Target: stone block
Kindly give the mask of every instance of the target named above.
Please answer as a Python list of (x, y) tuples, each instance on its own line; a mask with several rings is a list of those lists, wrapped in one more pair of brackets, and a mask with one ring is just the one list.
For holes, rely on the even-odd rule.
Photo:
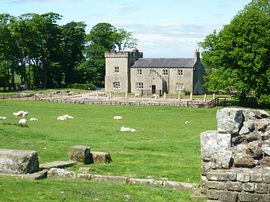
[(270, 184), (270, 173), (264, 173), (263, 176), (263, 181), (266, 183)]
[(270, 200), (270, 195), (262, 194), (257, 194), (251, 193), (243, 192), (238, 195), (239, 201), (244, 202), (269, 202)]
[(254, 192), (255, 188), (255, 184), (253, 183), (243, 183), (243, 187), (242, 185), (244, 191), (249, 192)]
[(262, 173), (252, 173), (250, 176), (250, 181), (253, 182), (262, 182), (263, 178)]
[(227, 181), (232, 180), (230, 181), (235, 181), (237, 176), (235, 172), (222, 170), (215, 170), (208, 172), (206, 176), (208, 180), (213, 181)]
[(77, 146), (72, 146), (70, 151), (69, 154), (71, 160), (72, 160), (86, 164), (94, 163), (93, 162), (93, 161), (92, 157), (90, 153), (90, 148), (87, 146), (79, 145), (75, 145)]
[(214, 181), (208, 181), (207, 183), (207, 187), (208, 189), (212, 189), (225, 190), (226, 188), (226, 184), (224, 182)]
[(199, 187), (195, 184), (189, 183), (178, 182), (170, 181), (164, 181), (164, 187), (168, 188), (172, 188), (176, 190), (189, 191), (193, 191), (197, 189)]
[(43, 171), (39, 171), (31, 174), (26, 174), (22, 175), (22, 178), (30, 179), (34, 180), (38, 180), (43, 179), (47, 177), (47, 170), (41, 170)]
[(249, 182), (250, 178), (250, 177), (249, 173), (241, 172), (239, 173), (237, 173), (237, 181), (244, 182)]
[(206, 177), (207, 176), (201, 176), (200, 185), (200, 189), (202, 194), (206, 194), (207, 192), (207, 185), (208, 181)]
[(238, 134), (243, 124), (244, 118), (242, 109), (232, 108), (223, 108), (225, 109), (218, 110), (216, 116), (217, 120), (217, 124), (218, 132), (224, 133), (237, 134)]
[(205, 131), (207, 132), (203, 132), (200, 134), (201, 152), (202, 160), (209, 161), (214, 160), (212, 159), (217, 159), (217, 154), (222, 153), (230, 147), (231, 147), (231, 134), (227, 133), (222, 134), (217, 132), (218, 131)]
[(122, 184), (126, 184), (127, 182), (128, 177), (127, 179), (127, 177), (119, 176), (108, 176), (96, 175), (92, 175), (91, 179), (97, 181), (106, 181)]
[(251, 168), (255, 166), (255, 163), (253, 158), (249, 155), (244, 153), (239, 153), (241, 154), (237, 154), (234, 158), (234, 163), (235, 167), (244, 167)]
[(236, 202), (237, 200), (238, 193), (237, 192), (223, 191), (213, 190), (209, 190), (208, 189), (207, 194), (208, 199), (215, 200), (217, 200), (229, 202)]
[(258, 193), (263, 194), (267, 194), (268, 192), (268, 185), (263, 183), (257, 183), (259, 184), (255, 184), (255, 192)]
[(129, 184), (142, 185), (149, 185), (153, 184), (154, 180), (155, 179), (146, 179), (134, 178), (130, 178), (128, 181)]
[(112, 160), (110, 154), (107, 152), (91, 152), (93, 160), (93, 162), (97, 164), (100, 163), (110, 163)]
[(0, 173), (15, 174), (22, 174), (33, 173), (39, 170), (39, 166), (38, 155), (36, 151), (16, 150), (0, 149)]
[(77, 176), (77, 178), (85, 179), (90, 180), (91, 180), (91, 179), (93, 175), (91, 174), (78, 173)]
[(263, 152), (267, 155), (270, 156), (270, 144), (268, 143), (264, 144), (262, 144), (262, 148), (261, 146)]
[(76, 176), (76, 174), (74, 172), (66, 170), (67, 169), (55, 168), (51, 168), (48, 172), (47, 174), (48, 178), (75, 178)]
[(65, 168), (74, 166), (76, 163), (76, 161), (69, 160), (67, 161), (57, 161), (41, 164), (40, 163), (40, 168), (43, 169), (59, 168)]
[(225, 187), (226, 185), (226, 189), (230, 191), (236, 191), (240, 192), (242, 189), (242, 183), (240, 182), (235, 182), (227, 181)]
[(85, 173), (86, 174), (92, 171), (95, 171), (95, 169), (88, 167), (80, 167), (78, 171), (80, 173)]

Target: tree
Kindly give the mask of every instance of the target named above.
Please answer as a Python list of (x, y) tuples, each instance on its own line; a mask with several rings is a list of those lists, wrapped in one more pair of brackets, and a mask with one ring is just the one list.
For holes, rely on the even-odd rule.
[(202, 54), (203, 58), (203, 62), (207, 64), (210, 69), (209, 73), (206, 78), (206, 85), (210, 91), (215, 91), (222, 90), (227, 91), (230, 86), (233, 86), (237, 91), (240, 101), (244, 101), (249, 96), (253, 96), (260, 102), (270, 101), (269, 91), (270, 93), (270, 7), (267, 0), (254, 0), (246, 6), (244, 10), (240, 11), (228, 25), (224, 26), (222, 30), (218, 33), (215, 32), (207, 36), (205, 40), (200, 44), (204, 50)]
[(85, 60), (76, 68), (80, 73), (82, 79), (81, 82), (94, 84), (95, 86), (102, 87), (104, 86), (105, 74), (105, 59), (104, 54), (106, 51), (110, 51), (116, 47), (121, 51), (127, 48), (131, 48), (135, 47), (136, 43), (136, 39), (133, 38), (131, 33), (126, 31), (123, 29), (117, 29), (109, 23), (100, 23), (95, 25), (87, 36), (86, 41), (87, 39), (87, 45), (84, 52)]

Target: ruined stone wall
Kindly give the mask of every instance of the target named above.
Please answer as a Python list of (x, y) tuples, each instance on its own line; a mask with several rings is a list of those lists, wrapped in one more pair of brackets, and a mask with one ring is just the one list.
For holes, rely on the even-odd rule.
[(201, 133), (201, 192), (207, 194), (208, 200), (227, 201), (270, 201), (270, 119), (268, 113), (262, 110), (241, 109), (233, 108), (225, 108), (217, 112), (217, 131), (207, 131)]

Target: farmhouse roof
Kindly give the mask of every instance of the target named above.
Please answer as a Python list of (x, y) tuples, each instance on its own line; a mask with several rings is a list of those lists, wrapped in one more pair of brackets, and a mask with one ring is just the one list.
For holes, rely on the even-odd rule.
[(132, 67), (137, 68), (135, 67), (148, 68), (146, 67), (153, 68), (179, 68), (177, 67), (185, 68), (189, 68), (194, 66), (194, 58), (139, 58)]

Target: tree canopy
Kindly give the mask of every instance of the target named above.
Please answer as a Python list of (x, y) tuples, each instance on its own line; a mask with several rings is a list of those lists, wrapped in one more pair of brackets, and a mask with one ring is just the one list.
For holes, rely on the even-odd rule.
[(241, 101), (245, 100), (248, 97), (255, 97), (258, 102), (270, 102), (270, 8), (269, 1), (265, 0), (254, 0), (243, 9), (243, 10), (239, 12), (229, 24), (224, 26), (222, 30), (218, 33), (215, 31), (206, 37), (204, 41), (200, 45), (204, 50), (202, 54), (203, 58), (203, 62), (207, 65), (209, 73), (206, 77), (206, 86), (209, 91), (217, 92), (218, 91), (227, 91), (234, 88)]
[[(50, 88), (67, 86), (74, 83), (91, 84), (90, 86), (102, 87), (104, 85), (105, 69), (105, 63), (104, 52), (112, 50), (116, 47), (120, 50), (135, 47), (137, 40), (133, 38), (131, 33), (122, 29), (118, 29), (108, 23), (100, 23), (94, 26), (88, 35), (85, 31), (86, 24), (82, 22), (70, 22), (64, 25), (59, 25), (58, 21), (63, 17), (56, 13), (46, 13), (41, 15), (33, 13), (28, 13), (17, 17), (12, 16), (8, 14), (0, 14), (0, 87), (17, 89), (16, 88), (20, 83), (31, 88)], [(19, 77), (20, 81), (15, 80)]]

